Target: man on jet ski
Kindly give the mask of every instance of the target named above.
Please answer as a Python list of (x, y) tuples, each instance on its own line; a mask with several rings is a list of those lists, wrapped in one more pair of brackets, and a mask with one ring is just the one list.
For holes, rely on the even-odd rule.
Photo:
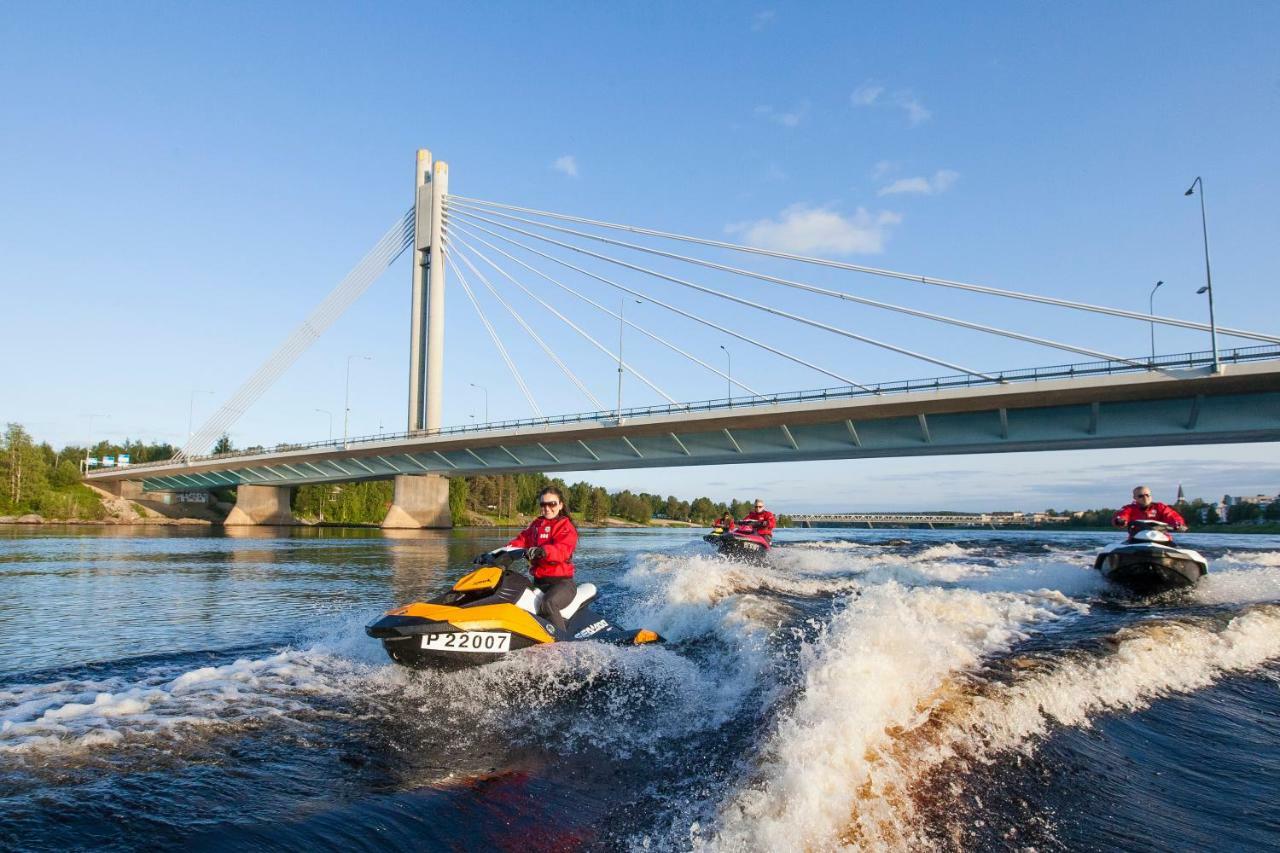
[(776, 526), (776, 516), (771, 512), (766, 510), (764, 500), (757, 498), (754, 502), (754, 509), (744, 517), (742, 524), (754, 524), (757, 534), (770, 539)]
[(555, 626), (558, 638), (567, 636), (567, 625), (560, 611), (574, 600), (576, 588), (573, 578), (575, 569), (572, 560), (578, 537), (576, 528), (566, 508), (562, 493), (554, 487), (546, 487), (538, 495), (541, 516), (537, 518), (505, 547), (479, 556), (476, 562), (483, 562), (514, 548), (523, 548), (525, 557), (530, 563), (535, 587), (544, 593), (540, 609), (543, 616)]
[(1132, 493), (1134, 502), (1120, 509), (1112, 519), (1112, 524), (1117, 527), (1126, 527), (1131, 521), (1144, 520), (1154, 520), (1167, 524), (1177, 531), (1186, 531), (1188, 528), (1182, 516), (1170, 507), (1160, 502), (1153, 502), (1150, 489), (1146, 486), (1137, 486)]

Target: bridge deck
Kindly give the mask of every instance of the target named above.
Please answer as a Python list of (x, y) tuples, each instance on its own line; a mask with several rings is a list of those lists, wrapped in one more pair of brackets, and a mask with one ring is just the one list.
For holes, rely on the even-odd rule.
[(482, 474), (533, 471), (570, 471), (694, 465), (1269, 441), (1280, 440), (1280, 360), (1272, 359), (1232, 364), (1215, 376), (1202, 367), (1179, 371), (1073, 376), (1014, 383), (955, 387), (938, 386), (891, 395), (859, 395), (792, 402), (758, 402), (749, 406), (607, 417), (490, 429), (420, 434), (246, 454), (232, 454), (177, 463), (163, 462), (90, 472), (90, 482), (141, 481), (148, 490), (204, 489), (241, 483), (282, 485), (380, 479), (400, 474)]

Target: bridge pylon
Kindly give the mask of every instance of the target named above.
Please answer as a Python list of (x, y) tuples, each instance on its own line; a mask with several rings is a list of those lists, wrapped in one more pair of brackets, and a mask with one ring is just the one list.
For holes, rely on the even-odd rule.
[(433, 161), (430, 150), (419, 149), (415, 169), (415, 213), (412, 276), (408, 418), (407, 431), (412, 432), (438, 430), (441, 425), (443, 374), (445, 301), (445, 268), (443, 256), (443, 205), (448, 186), (448, 164), (442, 161)]
[[(434, 432), (441, 427), (443, 376), (445, 297), (445, 268), (443, 252), (443, 206), (448, 184), (448, 163), (434, 160), (429, 149), (418, 149), (415, 166), (414, 241), (412, 268), (409, 389), (407, 432)], [(383, 528), (451, 527), (448, 505), (448, 479), (439, 475), (401, 475), (396, 475), (393, 502), (382, 524)]]

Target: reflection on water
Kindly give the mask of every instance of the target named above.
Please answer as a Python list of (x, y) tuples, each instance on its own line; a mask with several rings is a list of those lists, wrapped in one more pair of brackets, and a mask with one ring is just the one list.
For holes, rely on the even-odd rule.
[(661, 850), (936, 849), (1268, 848), (1280, 841), (1269, 788), (1280, 767), (1280, 538), (1185, 537), (1211, 560), (1211, 575), (1195, 590), (1137, 599), (1108, 586), (1091, 570), (1092, 556), (1112, 535), (949, 531), (783, 531), (768, 564), (754, 567), (711, 557), (695, 531), (582, 531), (579, 575), (601, 587), (600, 609), (622, 624), (654, 626), (670, 640), (666, 646), (621, 648), (590, 642), (532, 649), (499, 663), (460, 672), (412, 672), (391, 665), (362, 625), (388, 606), (437, 594), (469, 567), (470, 556), (503, 544), (515, 531), (403, 531), (300, 529), (0, 529), (0, 848), (387, 849), (657, 849)]

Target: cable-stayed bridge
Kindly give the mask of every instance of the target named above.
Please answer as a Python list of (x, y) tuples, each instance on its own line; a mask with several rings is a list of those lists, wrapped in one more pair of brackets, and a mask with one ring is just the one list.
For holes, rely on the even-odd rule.
[[(288, 490), (300, 484), (395, 478), (397, 491), (388, 526), (447, 526), (447, 476), (466, 474), (577, 470), (1280, 440), (1280, 336), (985, 285), (895, 271), (448, 194), (448, 166), (422, 151), (415, 166), (415, 201), (343, 280), (171, 460), (89, 473), (89, 481), (127, 491), (186, 490), (238, 486), (238, 506), (228, 523), (267, 523), (288, 518)], [(413, 250), (407, 429), (401, 433), (209, 456), (206, 451), (399, 256)], [(454, 427), (442, 426), (446, 269), (467, 300), (534, 417)], [(864, 276), (1054, 309), (1053, 337), (879, 299), (831, 283), (831, 276), (856, 284)], [(1065, 313), (1208, 333), (1213, 349), (1196, 353), (1131, 358), (1060, 338)], [(1054, 366), (995, 371), (966, 364), (955, 354), (925, 351), (932, 327), (964, 330), (1055, 352)], [(507, 345), (512, 328), (529, 341), (583, 398), (589, 408), (576, 414), (546, 414)], [(689, 401), (663, 390), (667, 380), (623, 355), (624, 328), (685, 366), (725, 382), (724, 398)], [(888, 339), (873, 326), (842, 324), (835, 312), (801, 313), (796, 294), (920, 322), (911, 347)], [(776, 392), (760, 387), (759, 371), (735, 373), (722, 340), (814, 377), (813, 390)], [(570, 332), (617, 373), (617, 404), (611, 407), (555, 345)], [(881, 383), (865, 378), (848, 352), (850, 345), (929, 365), (930, 378)], [(699, 332), (693, 335), (652, 328), (626, 316), (626, 300), (644, 301)], [(786, 333), (769, 337), (726, 319), (718, 304), (766, 317)], [(588, 308), (618, 329), (616, 344), (562, 310), (571, 302)], [(623, 376), (662, 403), (622, 407)], [(707, 311), (654, 291), (657, 284), (714, 306)], [(496, 325), (484, 308), (485, 297), (506, 313)], [(1236, 338), (1246, 346), (1219, 350), (1217, 336)], [(741, 281), (772, 294), (764, 299), (730, 283)], [(534, 309), (549, 322), (529, 323)], [(564, 333), (547, 334), (551, 319)], [(822, 271), (822, 284), (805, 272)]]

